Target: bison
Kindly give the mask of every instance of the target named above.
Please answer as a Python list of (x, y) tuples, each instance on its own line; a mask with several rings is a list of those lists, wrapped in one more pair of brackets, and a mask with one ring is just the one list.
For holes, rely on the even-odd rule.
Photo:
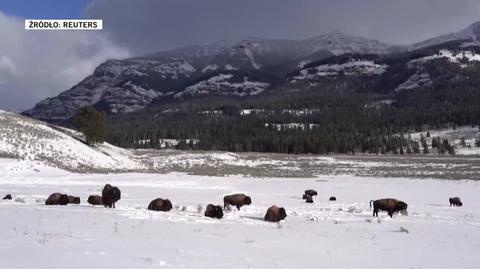
[(313, 199), (312, 196), (305, 194), (303, 195), (303, 199), (304, 199), (306, 203), (313, 203)]
[(102, 196), (96, 195), (90, 195), (88, 198), (87, 202), (92, 205), (105, 205), (103, 204), (103, 200)]
[(272, 222), (278, 222), (286, 218), (287, 216), (285, 209), (282, 207), (278, 207), (274, 205), (269, 208), (268, 209), (266, 214), (264, 218), (265, 221)]
[(70, 202), (69, 201), (68, 195), (59, 193), (52, 193), (45, 202), (46, 205), (66, 205)]
[(80, 197), (77, 197), (68, 195), (69, 204), (80, 204)]
[(208, 204), (208, 205), (205, 211), (205, 217), (215, 218), (220, 219), (223, 217), (223, 212), (222, 207), (218, 205)]
[(244, 194), (232, 194), (234, 195), (230, 195), (224, 196), (223, 200), (224, 202), (224, 209), (225, 209), (230, 205), (236, 206), (239, 211), (241, 207), (245, 205), (250, 205), (251, 203), (251, 198), (248, 196)]
[(336, 201), (336, 197), (333, 196), (329, 198), (329, 201)]
[(104, 206), (106, 207), (113, 208), (111, 207), (115, 208), (115, 203), (120, 200), (121, 196), (121, 191), (116, 187), (109, 184), (106, 184), (102, 191), (102, 197)]
[(463, 204), (460, 199), (459, 197), (452, 197), (454, 198), (449, 198), (450, 206), (456, 206), (461, 207)]
[(11, 194), (7, 194), (2, 200), (12, 200), (12, 198)]
[(311, 190), (305, 190), (305, 193), (306, 195), (315, 196), (318, 194), (317, 191), (313, 190), (309, 189)]
[(158, 198), (154, 200), (150, 202), (150, 203), (148, 206), (148, 210), (159, 211), (170, 211), (172, 208), (172, 203), (169, 201), (171, 200)]
[(408, 205), (404, 202), (399, 200), (390, 198), (385, 198), (387, 199), (371, 200), (370, 203), (370, 209), (372, 206), (372, 201), (373, 203), (373, 216), (379, 217), (378, 216), (378, 210), (387, 211), (388, 215), (392, 218), (394, 213), (396, 212), (400, 212), (404, 214), (407, 214), (407, 209)]

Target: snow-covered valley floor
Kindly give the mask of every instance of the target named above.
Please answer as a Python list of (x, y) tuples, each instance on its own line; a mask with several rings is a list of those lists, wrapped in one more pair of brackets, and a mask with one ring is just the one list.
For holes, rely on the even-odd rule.
[[(96, 174), (78, 174), (48, 167), (36, 162), (0, 158), (0, 195), (12, 194), (14, 201), (0, 201), (0, 268), (217, 268), (388, 268), (392, 267), (411, 268), (471, 268), (480, 266), (480, 205), (479, 201), (480, 181), (398, 178), (380, 178), (333, 175), (310, 178), (258, 178), (238, 176), (214, 177), (187, 175), (179, 173), (161, 174), (152, 173)], [(216, 220), (203, 217), (203, 211), (208, 203), (221, 204), (224, 195), (243, 191), (252, 197), (252, 205), (243, 207), (239, 212), (235, 209), (226, 213), (224, 219)], [(390, 219), (384, 211), (378, 219), (372, 217), (368, 202), (372, 199), (396, 197), (409, 204), (409, 216), (397, 215)], [(100, 194), (105, 183), (112, 183), (122, 190), (122, 198), (115, 209), (90, 206), (85, 202), (89, 194)], [(82, 197), (81, 205), (45, 206), (44, 199), (54, 192), (61, 192)], [(267, 208), (273, 204), (285, 207), (288, 217), (279, 224), (262, 221)], [(150, 212), (145, 209), (150, 201), (158, 197), (169, 198), (175, 207), (169, 212)], [(301, 198), (303, 191), (311, 188), (319, 191), (314, 204), (306, 204)], [(465, 206), (458, 208), (449, 207), (448, 197), (460, 196)], [(336, 196), (337, 202), (328, 202), (329, 196)]]

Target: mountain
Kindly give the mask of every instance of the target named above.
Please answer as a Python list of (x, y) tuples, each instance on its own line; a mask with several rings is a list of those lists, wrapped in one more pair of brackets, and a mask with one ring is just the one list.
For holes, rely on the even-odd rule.
[(437, 45), (448, 42), (461, 40), (465, 40), (467, 45), (480, 45), (480, 22), (477, 22), (458, 32), (448, 34), (433, 38), (417, 43), (407, 46), (407, 49), (411, 51), (423, 48)]
[(387, 45), (375, 40), (347, 35), (338, 32), (334, 32), (304, 40), (281, 40), (252, 38), (236, 42), (224, 41), (205, 46), (192, 46), (125, 60), (110, 60), (98, 66), (92, 74), (70, 89), (53, 98), (48, 98), (40, 102), (32, 109), (24, 112), (25, 115), (50, 121), (69, 120), (81, 106), (93, 105), (112, 114), (133, 112), (144, 108), (155, 101), (209, 95), (219, 95), (244, 97), (257, 95), (281, 83), (285, 75), (308, 63), (333, 56), (348, 53), (362, 53), (385, 54), (398, 50), (396, 46)]
[(461, 31), (406, 46), (389, 45), (375, 40), (333, 32), (302, 40), (288, 40), (253, 38), (237, 41), (226, 40), (203, 46), (191, 46), (124, 60), (109, 60), (97, 67), (92, 74), (70, 89), (52, 98), (48, 98), (36, 104), (34, 108), (25, 111), (24, 115), (52, 122), (64, 122), (69, 120), (80, 107), (91, 105), (110, 114), (130, 113), (160, 104), (180, 102), (184, 100), (209, 97), (250, 98), (261, 96), (282, 87), (292, 87), (292, 83), (316, 84), (323, 80), (338, 76), (360, 77), (364, 79), (373, 80), (374, 88), (384, 87), (383, 91), (394, 91), (432, 85), (432, 76), (424, 67), (424, 63), (437, 58), (449, 59), (459, 63), (466, 54), (472, 61), (477, 59), (475, 49), (480, 43), (480, 21)]

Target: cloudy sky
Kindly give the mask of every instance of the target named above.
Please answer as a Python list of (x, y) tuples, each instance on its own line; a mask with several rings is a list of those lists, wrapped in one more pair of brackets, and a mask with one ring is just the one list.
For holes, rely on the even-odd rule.
[[(336, 30), (351, 34), (374, 38), (388, 43), (403, 44), (416, 42), (442, 34), (457, 31), (480, 19), (480, 1), (475, 0), (260, 0), (55, 0), (0, 0), (0, 109), (28, 109), (41, 99), (55, 95), (71, 87), (93, 71), (98, 64), (109, 58), (123, 58), (193, 44), (203, 44), (224, 39), (238, 39), (250, 36), (276, 38), (301, 39)], [(104, 20), (104, 30), (92, 32), (46, 32), (24, 31), (23, 20), (27, 18), (31, 19), (40, 18), (92, 18)]]

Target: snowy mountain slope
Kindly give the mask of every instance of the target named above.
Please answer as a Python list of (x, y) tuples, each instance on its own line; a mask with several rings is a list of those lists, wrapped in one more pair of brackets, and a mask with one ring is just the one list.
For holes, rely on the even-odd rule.
[(433, 38), (420, 42), (407, 46), (406, 45), (406, 49), (411, 51), (419, 49), (444, 43), (452, 41), (460, 40), (464, 40), (466, 45), (480, 45), (480, 22), (476, 22), (461, 31), (448, 34)]
[(326, 77), (334, 77), (342, 75), (345, 76), (375, 76), (383, 74), (387, 70), (388, 66), (384, 64), (378, 64), (373, 61), (365, 60), (351, 60), (353, 61), (340, 64), (326, 64), (302, 69), (299, 71), (299, 75), (294, 76), (293, 79), (294, 81), (299, 80), (311, 80), (311, 81)]
[[(208, 74), (237, 70), (251, 72), (258, 72), (257, 76), (268, 75), (264, 79), (256, 80), (248, 79), (246, 83), (238, 83), (239, 80), (245, 80), (244, 76), (234, 77), (235, 83), (226, 87), (235, 90), (220, 91), (214, 86), (211, 93), (240, 97), (255, 95), (262, 91), (271, 82), (269, 76), (281, 76), (296, 69), (300, 63), (316, 61), (336, 54), (351, 53), (371, 53), (384, 54), (390, 51), (392, 46), (381, 43), (377, 41), (364, 38), (351, 36), (336, 32), (304, 40), (281, 40), (252, 38), (234, 42), (225, 41), (203, 46), (192, 46), (171, 51), (163, 52), (126, 60), (111, 60), (104, 63), (97, 68), (94, 73), (75, 86), (55, 97), (46, 99), (40, 102), (33, 108), (23, 113), (35, 118), (53, 121), (69, 120), (81, 106), (93, 105), (110, 113), (124, 113), (139, 110), (146, 107), (156, 99), (169, 98), (174, 95), (185, 95), (181, 92), (191, 92), (191, 88), (195, 84), (208, 84)], [(203, 86), (205, 94), (210, 94), (209, 90)], [(197, 81), (205, 76), (205, 82)]]
[(0, 111), (0, 156), (4, 156), (26, 160), (40, 161), (52, 166), (74, 171), (129, 171), (145, 169), (146, 167), (142, 162), (128, 151), (105, 143), (96, 147), (90, 147), (86, 145), (81, 141), (81, 137), (74, 131), (54, 126), (16, 114), (8, 112)]
[[(329, 77), (344, 73), (337, 70), (348, 68), (357, 70), (346, 74), (370, 74), (376, 77), (384, 73), (386, 67), (383, 63), (379, 67), (355, 64), (351, 67), (318, 67), (318, 73), (312, 64), (335, 56), (339, 57), (350, 54), (359, 55), (376, 55), (382, 59), (396, 54), (402, 57), (419, 57), (415, 53), (422, 49), (438, 46), (448, 42), (462, 42), (456, 47), (471, 51), (471, 46), (478, 46), (480, 38), (480, 23), (476, 23), (462, 31), (406, 46), (399, 46), (387, 44), (371, 39), (333, 32), (302, 40), (294, 40), (251, 38), (238, 41), (225, 40), (207, 45), (196, 45), (125, 60), (110, 60), (99, 66), (94, 73), (70, 89), (55, 97), (46, 99), (40, 102), (33, 108), (24, 112), (28, 116), (49, 121), (64, 121), (70, 119), (79, 108), (86, 105), (93, 105), (100, 109), (113, 114), (133, 112), (163, 101), (169, 102), (179, 96), (188, 96), (193, 98), (198, 95), (184, 93), (202, 92), (202, 96), (214, 95), (218, 94), (237, 97), (247, 97), (256, 95), (261, 92), (260, 88), (252, 89), (252, 83), (261, 83), (276, 84), (272, 79), (284, 82), (289, 80), (288, 74), (300, 71), (301, 75), (298, 79), (308, 81), (308, 77), (314, 80), (328, 75)], [(418, 69), (407, 78), (396, 84), (397, 90), (412, 89), (420, 86), (431, 85), (431, 77), (426, 71)], [(228, 81), (224, 81), (220, 90), (217, 84), (208, 81), (213, 76), (228, 71), (250, 72), (263, 79), (247, 77), (250, 83), (240, 83), (246, 76), (234, 74), (233, 83), (229, 85)], [(412, 68), (411, 66), (401, 66), (401, 69)], [(472, 53), (471, 59), (479, 58)], [(200, 92), (191, 88), (201, 88)], [(443, 55), (450, 58), (456, 56)], [(358, 61), (366, 60), (359, 57)]]

